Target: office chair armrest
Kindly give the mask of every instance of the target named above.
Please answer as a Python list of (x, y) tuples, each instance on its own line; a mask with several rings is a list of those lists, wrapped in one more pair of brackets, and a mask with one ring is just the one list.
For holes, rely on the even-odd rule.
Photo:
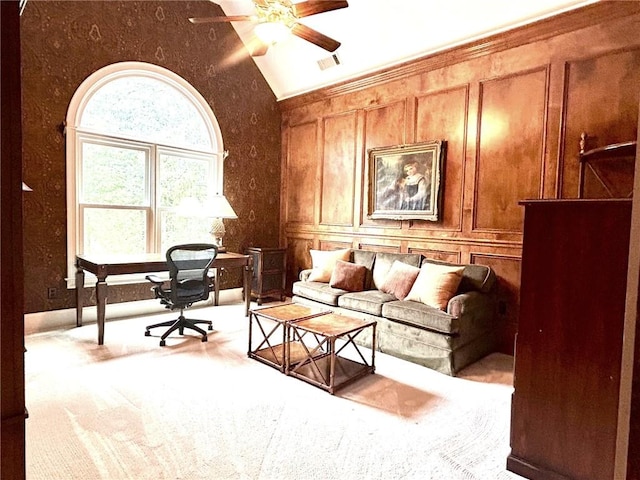
[(147, 275), (145, 278), (149, 281), (153, 283), (158, 286), (162, 286), (164, 284), (164, 280), (159, 277), (155, 275)]

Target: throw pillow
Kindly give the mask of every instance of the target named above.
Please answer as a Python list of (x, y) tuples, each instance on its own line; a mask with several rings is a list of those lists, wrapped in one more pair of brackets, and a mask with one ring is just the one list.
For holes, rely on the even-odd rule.
[(339, 250), (328, 251), (316, 250), (309, 250), (312, 258), (312, 271), (308, 277), (308, 281), (325, 282), (329, 282), (337, 261), (339, 260), (348, 261), (350, 256), (350, 249), (343, 249)]
[(340, 260), (338, 260), (333, 271), (329, 284), (331, 287), (353, 292), (358, 292), (363, 291), (367, 270), (366, 266)]
[(392, 265), (380, 288), (382, 292), (390, 294), (401, 300), (405, 299), (405, 298), (410, 291), (420, 272), (420, 268), (395, 260)]
[(414, 300), (445, 311), (449, 301), (455, 294), (461, 281), (464, 267), (448, 266), (429, 263), (425, 263), (420, 269), (420, 272), (408, 295), (406, 296), (406, 300)]

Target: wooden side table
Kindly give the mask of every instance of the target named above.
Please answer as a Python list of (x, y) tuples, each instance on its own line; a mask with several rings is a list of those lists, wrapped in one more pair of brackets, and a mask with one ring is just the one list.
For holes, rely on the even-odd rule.
[(284, 373), (290, 364), (295, 364), (299, 361), (306, 358), (306, 353), (301, 349), (297, 350), (288, 346), (288, 323), (330, 313), (322, 309), (291, 303), (269, 307), (255, 308), (250, 311), (249, 324), (249, 337), (248, 356), (277, 369)]
[[(375, 373), (376, 321), (368, 321), (332, 313), (294, 321), (288, 323), (287, 351), (285, 355), (285, 373), (300, 379), (325, 390), (333, 395), (336, 390), (366, 375)], [(371, 358), (369, 363), (354, 340), (365, 328), (372, 328)], [(297, 358), (294, 364), (292, 353), (295, 347)], [(300, 353), (304, 354), (300, 359)]]
[(284, 302), (286, 296), (285, 292), (286, 278), (286, 249), (282, 248), (273, 248), (249, 247), (245, 249), (245, 254), (253, 256), (253, 274), (251, 286), (251, 297), (256, 299), (258, 306), (262, 304), (263, 299), (268, 298), (274, 298)]

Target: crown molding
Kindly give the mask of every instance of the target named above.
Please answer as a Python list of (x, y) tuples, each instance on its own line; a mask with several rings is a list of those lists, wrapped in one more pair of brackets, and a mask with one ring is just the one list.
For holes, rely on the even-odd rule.
[(640, 2), (603, 1), (570, 11), (520, 27), (422, 57), (351, 79), (279, 101), (280, 111), (287, 111), (335, 96), (353, 93), (380, 84), (385, 83), (481, 57), (497, 53), (509, 49), (540, 41), (556, 36), (640, 13)]

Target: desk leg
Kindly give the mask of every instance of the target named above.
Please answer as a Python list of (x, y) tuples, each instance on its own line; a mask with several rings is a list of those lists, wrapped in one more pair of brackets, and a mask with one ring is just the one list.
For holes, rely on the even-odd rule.
[(245, 302), (245, 317), (249, 316), (250, 309), (251, 293), (252, 267), (252, 265), (250, 264), (245, 266), (244, 273), (244, 292), (243, 290)]
[(104, 342), (105, 313), (106, 308), (107, 292), (107, 284), (105, 279), (99, 279), (96, 283), (97, 314), (98, 334), (98, 344), (103, 346)]
[(83, 269), (77, 266), (75, 278), (76, 298), (76, 323), (77, 327), (82, 327), (82, 320), (84, 301), (84, 281), (85, 275)]
[(222, 273), (223, 269), (221, 268), (216, 268), (215, 271), (214, 295), (214, 306), (218, 306), (219, 305), (219, 301), (220, 285), (222, 278)]

